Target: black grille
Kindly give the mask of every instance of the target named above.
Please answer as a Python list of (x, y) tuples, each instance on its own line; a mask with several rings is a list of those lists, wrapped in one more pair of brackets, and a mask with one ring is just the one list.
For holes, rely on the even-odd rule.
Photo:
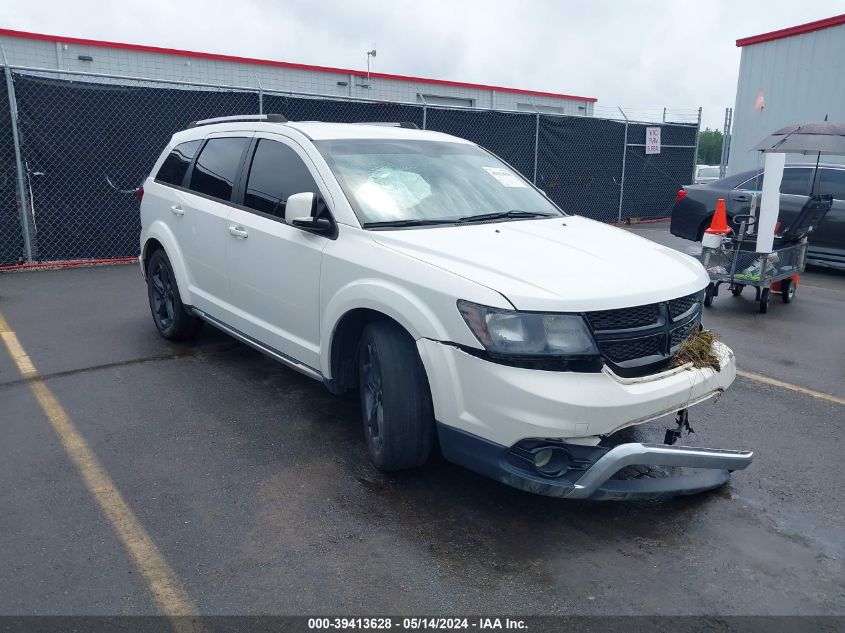
[(671, 346), (673, 349), (683, 343), (698, 327), (698, 321), (694, 320), (672, 331), (671, 338)]
[(698, 328), (701, 314), (701, 292), (663, 302), (623, 309), (589, 312), (585, 315), (592, 329), (603, 358), (619, 373), (626, 376), (641, 375), (660, 370), (677, 350), (681, 343)]
[(658, 303), (630, 308), (600, 311), (586, 313), (590, 323), (594, 330), (612, 330), (642, 327), (656, 324), (659, 318)]
[(662, 343), (664, 338), (663, 334), (660, 334), (651, 336), (621, 341), (611, 341), (605, 342), (602, 346), (602, 351), (607, 358), (616, 363), (620, 363), (640, 358), (661, 355)]
[(675, 319), (690, 310), (694, 305), (700, 301), (699, 294), (694, 294), (669, 301), (669, 310), (671, 318)]

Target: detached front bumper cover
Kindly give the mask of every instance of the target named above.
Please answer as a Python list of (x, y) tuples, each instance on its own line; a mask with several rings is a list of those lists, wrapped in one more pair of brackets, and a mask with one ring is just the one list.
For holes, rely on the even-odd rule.
[[(659, 499), (695, 494), (720, 487), (729, 481), (731, 471), (741, 470), (750, 465), (754, 453), (746, 451), (635, 443), (622, 444), (612, 448), (583, 446), (548, 440), (525, 440), (510, 448), (500, 446), (484, 439), (444, 425), (437, 425), (444, 457), (514, 487), (537, 494), (574, 499), (612, 500)], [(614, 475), (629, 466), (659, 466), (698, 469), (693, 472), (679, 475), (615, 480)], [(553, 450), (556, 467), (537, 469), (535, 459), (537, 453), (546, 450)]]
[[(716, 488), (728, 482), (731, 471), (745, 469), (751, 462), (754, 454), (750, 451), (745, 451), (634, 443), (628, 443), (614, 447), (602, 456), (574, 482), (572, 489), (563, 496), (568, 498), (587, 499), (621, 499), (638, 497), (649, 498), (693, 494)], [(669, 466), (705, 469), (691, 474), (656, 478), (618, 480), (610, 479), (624, 467), (635, 466)]]

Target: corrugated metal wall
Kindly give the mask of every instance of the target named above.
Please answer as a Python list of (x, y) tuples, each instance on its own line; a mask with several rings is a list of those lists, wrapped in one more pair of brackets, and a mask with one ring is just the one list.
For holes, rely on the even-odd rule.
[[(735, 108), (733, 134), (728, 170), (729, 174), (758, 167), (758, 155), (750, 149), (768, 134), (789, 124), (823, 120), (826, 114), (831, 121), (845, 122), (845, 24), (816, 31), (743, 47), (739, 75)], [(799, 155), (787, 155), (787, 162), (808, 162), (810, 157)], [(822, 161), (845, 163), (845, 157), (823, 156)], [(764, 107), (760, 109), (756, 107), (760, 92), (764, 100)]]

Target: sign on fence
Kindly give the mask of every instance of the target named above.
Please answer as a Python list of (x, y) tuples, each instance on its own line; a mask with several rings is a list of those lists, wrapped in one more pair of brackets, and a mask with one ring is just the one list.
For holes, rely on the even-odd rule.
[(661, 148), (661, 127), (646, 127), (646, 141), (645, 154), (660, 154)]

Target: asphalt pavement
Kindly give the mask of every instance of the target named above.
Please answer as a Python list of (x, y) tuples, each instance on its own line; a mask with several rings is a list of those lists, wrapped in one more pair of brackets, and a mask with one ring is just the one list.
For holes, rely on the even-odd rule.
[[(735, 350), (740, 369), (787, 383), (787, 387), (741, 376), (720, 400), (693, 409), (691, 445), (754, 449), (755, 463), (718, 492), (660, 503), (574, 502), (522, 493), (438, 459), (413, 473), (381, 474), (368, 464), (356, 401), (334, 397), (318, 384), (207, 327), (195, 343), (173, 344), (156, 335), (137, 265), (0, 274), (0, 311), (61, 408), (200, 614), (696, 614), (845, 615), (845, 405), (837, 401), (845, 397), (845, 275), (816, 270), (803, 274), (796, 301), (787, 306), (774, 299), (768, 314), (759, 315), (750, 296), (719, 295), (704, 322)], [(94, 493), (53, 419), (6, 349), (0, 346), (0, 614), (155, 614), (162, 609), (139, 560)], [(693, 244), (676, 242), (660, 224), (631, 228), (644, 236), (685, 250)], [(637, 428), (631, 436), (660, 441), (668, 422), (662, 419)]]

